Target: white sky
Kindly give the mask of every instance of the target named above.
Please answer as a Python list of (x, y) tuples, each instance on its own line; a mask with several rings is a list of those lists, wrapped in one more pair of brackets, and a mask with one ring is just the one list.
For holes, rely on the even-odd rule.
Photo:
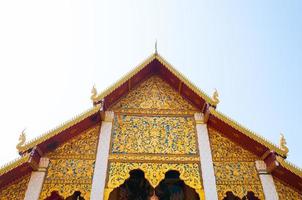
[(90, 96), (91, 87), (95, 83), (99, 92), (103, 90), (154, 52), (154, 43), (157, 38), (159, 53), (197, 85), (210, 95), (215, 87), (219, 90), (221, 102), (218, 109), (275, 143), (279, 142), (279, 133), (283, 132), (287, 139), (290, 151), (289, 160), (302, 167), (300, 126), (302, 122), (300, 114), (302, 110), (300, 103), (302, 99), (301, 84), (302, 45), (301, 32), (302, 23), (300, 11), (302, 7), (299, 2), (292, 1), (285, 6), (282, 1), (230, 1), (226, 2), (206, 1), (134, 1), (54, 0), (50, 1), (40, 0), (2, 0), (0, 4), (0, 89), (1, 93), (0, 106), (1, 133), (0, 148), (0, 165), (17, 157), (16, 146), (20, 132), (26, 127), (27, 138), (31, 139), (38, 136), (91, 107)]

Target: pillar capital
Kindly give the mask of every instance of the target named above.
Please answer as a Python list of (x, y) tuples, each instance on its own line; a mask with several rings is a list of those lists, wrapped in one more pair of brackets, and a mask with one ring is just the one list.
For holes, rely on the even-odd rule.
[(107, 122), (112, 122), (114, 117), (114, 112), (112, 111), (104, 111), (106, 112), (102, 113), (102, 121)]
[(205, 120), (204, 119), (204, 114), (202, 113), (195, 113), (194, 116), (196, 124), (204, 124)]

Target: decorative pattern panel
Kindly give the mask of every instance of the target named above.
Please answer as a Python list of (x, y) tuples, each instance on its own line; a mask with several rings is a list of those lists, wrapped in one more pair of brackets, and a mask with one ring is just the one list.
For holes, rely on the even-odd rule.
[(274, 177), (274, 181), (278, 195), (280, 200), (294, 200), (302, 199), (302, 191), (300, 194), (295, 190), (291, 188), (288, 184), (282, 182), (275, 178)]
[(109, 166), (107, 189), (108, 188), (112, 189), (117, 187), (123, 183), (129, 176), (129, 172), (134, 169), (140, 169), (144, 171), (146, 179), (149, 180), (150, 184), (154, 187), (158, 185), (160, 181), (164, 179), (166, 171), (173, 169), (179, 171), (181, 175), (181, 179), (185, 181), (186, 184), (195, 189), (199, 192), (202, 190), (202, 185), (199, 166), (197, 163), (193, 164), (179, 164), (157, 163), (136, 163), (132, 162), (126, 163), (112, 162)]
[(227, 191), (231, 191), (237, 196), (242, 197), (247, 194), (248, 190), (254, 192), (257, 197), (261, 199), (264, 199), (263, 191), (259, 176), (255, 165), (255, 161), (260, 159), (255, 155), (236, 144), (225, 137), (223, 137), (220, 133), (213, 129), (209, 128), (209, 135), (212, 153), (213, 159), (214, 168), (219, 199), (223, 199)]
[(28, 176), (23, 177), (18, 180), (17, 180), (6, 187), (0, 191), (0, 200), (7, 200), (11, 199), (18, 200), (23, 200), (25, 196), (25, 194), (30, 177), (30, 175), (26, 175)]
[(112, 137), (112, 144), (111, 153), (149, 153), (172, 154), (197, 154), (196, 133), (193, 117), (177, 117), (155, 116), (148, 116), (150, 117), (142, 116), (116, 115), (114, 119), (114, 123)]
[(114, 105), (112, 109), (114, 112), (135, 113), (148, 113), (159, 114), (170, 113), (181, 114), (188, 113), (192, 114), (196, 112), (197, 109), (190, 104), (182, 97), (172, 88), (164, 81), (158, 76), (153, 76), (148, 79), (142, 83), (135, 89), (131, 91), (115, 105)]
[(89, 199), (90, 197), (91, 186), (94, 168), (99, 129), (101, 128), (99, 126), (95, 126), (79, 135), (47, 155), (50, 159), (50, 161), (46, 177), (44, 182), (43, 187), (40, 198), (42, 200), (48, 196), (49, 196), (52, 191), (58, 191), (60, 195), (65, 198), (69, 196), (74, 192), (80, 190), (85, 199)]

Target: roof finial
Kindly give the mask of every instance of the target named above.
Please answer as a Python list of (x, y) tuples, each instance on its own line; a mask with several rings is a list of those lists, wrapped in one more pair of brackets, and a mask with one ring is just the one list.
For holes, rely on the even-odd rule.
[(155, 54), (158, 54), (157, 47), (157, 39), (155, 42)]
[(91, 99), (93, 103), (94, 104), (95, 104), (97, 95), (97, 91), (95, 87), (95, 85), (93, 85), (93, 87), (91, 91)]
[(19, 142), (16, 146), (16, 147), (19, 152), (23, 149), (22, 148), (24, 145), (26, 141), (26, 139), (25, 128), (21, 133), (19, 137)]
[(289, 150), (286, 144), (287, 144), (286, 140), (283, 134), (281, 132), (280, 134), (280, 146), (281, 150), (283, 150), (286, 154), (290, 151)]
[(219, 95), (217, 90), (216, 87), (212, 96), (212, 100), (216, 105), (220, 102), (219, 97)]

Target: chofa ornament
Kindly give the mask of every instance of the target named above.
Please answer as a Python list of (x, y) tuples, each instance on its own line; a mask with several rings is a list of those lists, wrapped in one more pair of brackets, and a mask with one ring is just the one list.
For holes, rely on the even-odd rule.
[(219, 94), (217, 90), (218, 89), (215, 89), (213, 94), (212, 97), (213, 102), (217, 105), (217, 103), (218, 105), (220, 101), (219, 98)]
[(289, 151), (289, 149), (288, 149), (286, 140), (283, 134), (281, 132), (280, 137), (280, 147), (285, 153), (286, 155)]
[(19, 142), (16, 146), (17, 150), (20, 151), (21, 151), (21, 150), (24, 145), (26, 141), (26, 139), (25, 128), (21, 133), (18, 140), (19, 140)]

